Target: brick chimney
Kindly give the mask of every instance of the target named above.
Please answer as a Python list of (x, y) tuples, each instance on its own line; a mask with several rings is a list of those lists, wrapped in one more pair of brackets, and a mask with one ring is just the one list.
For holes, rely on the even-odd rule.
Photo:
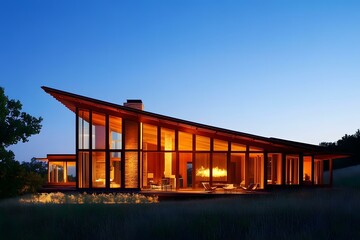
[(140, 110), (144, 110), (144, 103), (143, 105), (142, 100), (138, 99), (128, 99), (127, 102), (124, 103), (124, 106), (127, 107), (134, 108)]

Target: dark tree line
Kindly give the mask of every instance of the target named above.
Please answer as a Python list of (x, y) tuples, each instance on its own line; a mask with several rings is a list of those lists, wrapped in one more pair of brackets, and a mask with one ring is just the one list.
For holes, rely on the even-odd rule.
[(15, 156), (12, 151), (7, 149), (10, 146), (18, 143), (19, 142), (27, 142), (29, 137), (40, 132), (42, 117), (36, 118), (26, 113), (21, 111), (23, 105), (17, 100), (9, 99), (5, 94), (4, 89), (0, 86), (0, 198), (12, 197), (23, 193), (34, 192), (43, 184), (46, 179), (46, 167), (44, 163), (38, 162), (34, 158), (29, 162), (20, 163), (15, 160)]
[(345, 134), (342, 138), (335, 142), (321, 142), (320, 145), (321, 146), (328, 148), (329, 150), (336, 151), (340, 153), (351, 154), (351, 157), (344, 159), (340, 161), (335, 161), (334, 166), (336, 168), (340, 168), (355, 165), (360, 164), (360, 131), (359, 129), (355, 132), (356, 133), (351, 135)]

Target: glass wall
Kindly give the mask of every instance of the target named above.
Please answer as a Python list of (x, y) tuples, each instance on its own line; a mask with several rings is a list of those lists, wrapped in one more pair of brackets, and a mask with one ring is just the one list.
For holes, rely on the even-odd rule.
[(248, 166), (244, 166), (248, 168), (249, 172), (248, 176), (247, 177), (248, 179), (244, 181), (247, 182), (257, 184), (259, 188), (264, 188), (264, 158), (263, 153), (250, 153), (249, 155), (249, 159)]
[(213, 148), (214, 151), (228, 151), (228, 143), (227, 141), (217, 140), (219, 139), (214, 139), (213, 144), (214, 145)]
[(109, 119), (109, 148), (112, 149), (122, 149), (122, 119), (118, 117), (110, 116)]
[(246, 145), (239, 144), (235, 143), (231, 143), (231, 151), (240, 151), (245, 152), (246, 150)]
[(49, 161), (48, 166), (48, 182), (51, 183), (75, 183), (76, 181), (76, 167), (75, 162), (65, 161)]
[(89, 152), (81, 151), (80, 151), (78, 155), (78, 180), (79, 188), (89, 188), (90, 186), (89, 181), (90, 183), (90, 156)]
[(161, 184), (161, 180), (163, 177), (164, 171), (164, 167), (161, 162), (160, 159), (158, 152), (144, 152), (143, 155), (143, 187), (146, 188), (151, 188), (151, 187), (155, 188), (155, 186), (159, 186), (159, 188)]
[(178, 134), (179, 143), (178, 146), (179, 151), (192, 151), (193, 149), (193, 136), (192, 134), (179, 131)]
[(282, 170), (282, 154), (278, 153), (270, 153), (268, 154), (267, 163), (267, 184), (272, 185), (280, 185), (282, 182), (281, 176)]
[(197, 135), (196, 136), (196, 151), (210, 151), (210, 139), (209, 137), (205, 137)]
[(93, 112), (86, 110), (79, 109), (77, 113), (78, 119), (78, 150), (77, 155), (78, 163), (78, 188), (104, 188), (108, 186), (111, 188), (121, 188), (122, 151), (123, 145), (122, 139), (123, 137), (122, 128), (122, 119), (119, 117), (108, 115), (97, 112)]
[(142, 136), (143, 146), (143, 151), (152, 151), (150, 150), (156, 151), (158, 150), (157, 145), (158, 140), (157, 135), (158, 129), (157, 131), (157, 126), (147, 124), (143, 124), (143, 132)]
[(79, 110), (78, 115), (78, 127), (79, 125), (78, 134), (78, 148), (81, 149), (89, 149), (89, 135), (90, 137), (89, 130), (89, 119), (90, 119), (89, 115), (89, 111), (81, 110)]
[(310, 156), (304, 156), (303, 159), (303, 183), (307, 185), (311, 185), (312, 183), (312, 157)]
[(161, 150), (164, 151), (174, 151), (175, 149), (175, 132), (174, 130), (170, 130), (165, 128), (161, 128)]
[(92, 187), (95, 188), (103, 188), (106, 186), (105, 167), (105, 152), (93, 152), (92, 155)]
[(209, 182), (210, 180), (210, 153), (195, 153), (195, 159), (193, 168), (195, 169), (195, 187), (198, 188), (202, 187), (202, 182)]
[(228, 182), (239, 186), (240, 185), (245, 186), (245, 153), (231, 153), (230, 164), (228, 167)]
[(291, 185), (295, 184), (299, 184), (299, 156), (297, 155), (287, 155), (286, 158), (286, 184)]
[(92, 112), (92, 149), (105, 149), (106, 136), (104, 135), (106, 134), (105, 129), (105, 115)]
[(193, 172), (192, 170), (193, 168), (192, 153), (179, 153), (179, 188), (192, 188), (193, 176)]
[(49, 180), (50, 183), (62, 183), (66, 182), (66, 167), (63, 166), (67, 163), (65, 162), (55, 162), (51, 161), (48, 166)]
[(111, 152), (110, 155), (110, 188), (120, 188), (121, 186), (121, 152)]
[(318, 185), (319, 184), (323, 184), (323, 172), (324, 166), (323, 161), (316, 159), (314, 159), (314, 184)]
[(227, 177), (227, 153), (213, 153), (213, 155), (212, 162), (213, 160), (212, 169), (212, 181), (214, 182), (227, 183), (228, 178)]
[[(209, 182), (213, 184), (224, 185), (229, 183), (246, 186), (252, 183), (264, 188), (264, 184), (274, 185), (285, 184), (299, 184), (299, 178), (303, 177), (304, 185), (313, 181), (319, 184), (323, 183), (323, 165), (322, 161), (317, 161), (312, 170), (312, 156), (303, 156), (303, 172), (299, 173), (300, 159), (299, 155), (289, 154), (285, 156), (280, 153), (267, 153), (265, 170), (264, 148), (223, 140), (219, 134), (219, 139), (175, 130), (137, 121), (127, 120), (118, 117), (80, 109), (77, 117), (78, 133), (77, 139), (78, 145), (77, 151), (78, 167), (78, 187), (83, 188), (136, 188), (140, 187), (145, 188), (169, 186), (173, 188), (203, 188), (202, 182)], [(49, 178), (53, 181), (64, 182), (69, 181), (68, 167), (54, 164), (50, 166)], [(284, 157), (285, 166), (281, 166)], [(232, 139), (237, 142), (241, 139)]]

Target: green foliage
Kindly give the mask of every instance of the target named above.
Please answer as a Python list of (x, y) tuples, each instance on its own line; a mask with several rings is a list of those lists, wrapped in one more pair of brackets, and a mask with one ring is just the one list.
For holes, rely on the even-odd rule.
[(36, 172), (39, 171), (44, 171), (42, 166), (36, 165), (34, 158), (29, 164), (27, 163), (20, 164), (15, 158), (14, 153), (6, 148), (19, 142), (27, 142), (29, 137), (40, 132), (42, 117), (36, 118), (26, 113), (21, 111), (23, 105), (17, 100), (9, 99), (5, 94), (4, 89), (0, 86), (0, 198), (11, 197), (27, 192), (32, 192), (36, 190), (41, 182), (43, 182), (44, 172)]
[(350, 154), (353, 155), (349, 158), (339, 161), (335, 161), (334, 164), (334, 168), (342, 168), (354, 165), (360, 164), (360, 131), (359, 129), (354, 133), (356, 134), (350, 135), (346, 134), (340, 139), (336, 142), (321, 142), (319, 145), (324, 147), (332, 151), (336, 151), (340, 153)]
[(24, 112), (21, 112), (22, 106), (19, 100), (10, 99), (6, 96), (2, 87), (0, 87), (0, 128), (1, 132), (0, 139), (0, 147), (5, 148), (9, 146), (17, 143), (20, 141), (27, 142), (29, 137), (32, 135), (40, 133), (42, 117), (36, 118)]
[(47, 166), (45, 162), (42, 162), (38, 161), (34, 158), (32, 158), (30, 162), (23, 162), (21, 165), (24, 171), (24, 183), (23, 188), (21, 194), (26, 193), (34, 193), (38, 191), (46, 182), (47, 178)]
[(5, 151), (1, 148), (2, 153), (0, 154), (7, 156), (0, 161), (0, 198), (11, 197), (17, 196), (17, 195), (21, 194), (25, 183), (24, 177), (25, 173), (24, 168), (22, 168), (19, 162), (14, 160), (14, 154), (10, 151)]

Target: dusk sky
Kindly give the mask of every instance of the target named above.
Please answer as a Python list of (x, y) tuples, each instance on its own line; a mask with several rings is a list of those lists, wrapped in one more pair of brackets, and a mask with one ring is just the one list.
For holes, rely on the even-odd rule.
[(5, 94), (22, 102), (24, 111), (34, 116), (44, 118), (41, 133), (30, 138), (28, 143), (11, 147), (19, 161), (28, 161), (33, 157), (45, 157), (47, 153), (75, 153), (75, 115), (42, 90), (42, 85), (106, 101), (121, 104), (128, 99), (142, 99), (147, 111), (242, 132), (269, 137), (274, 137), (315, 144), (325, 141), (336, 141), (345, 134), (353, 134), (360, 126), (360, 1), (302, 0), (270, 1), (236, 1), (186, 0), (112, 1), (64, 1), (38, 0), (30, 1), (0, 0), (0, 86), (5, 88)]

